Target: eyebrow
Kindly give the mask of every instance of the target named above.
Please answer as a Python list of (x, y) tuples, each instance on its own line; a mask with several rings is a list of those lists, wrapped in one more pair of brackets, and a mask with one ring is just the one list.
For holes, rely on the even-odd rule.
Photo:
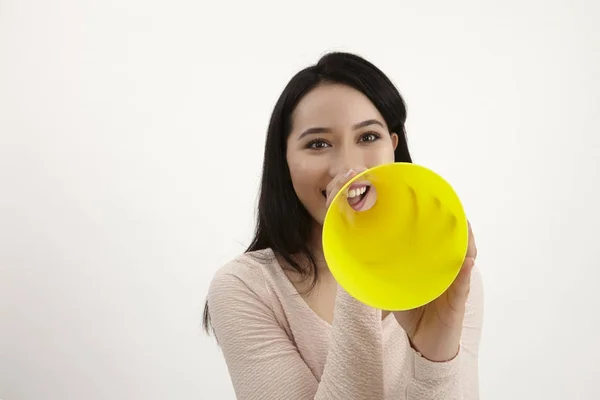
[[(314, 127), (306, 129), (299, 137), (298, 140), (299, 140), (308, 135), (313, 134), (332, 133), (332, 129), (323, 127)], [(373, 125), (378, 125), (384, 128), (383, 124), (379, 121), (375, 119), (369, 119), (356, 124), (352, 126), (352, 129), (355, 130), (368, 126)]]

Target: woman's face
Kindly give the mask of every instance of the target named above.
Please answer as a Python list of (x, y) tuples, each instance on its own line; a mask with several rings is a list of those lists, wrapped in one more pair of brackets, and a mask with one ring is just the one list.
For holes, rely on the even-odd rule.
[(287, 143), (287, 160), (294, 189), (301, 202), (318, 224), (323, 224), (326, 211), (326, 197), (325, 193), (327, 186), (336, 176), (346, 173), (349, 169), (361, 170), (394, 161), (394, 151), (398, 142), (398, 136), (394, 133), (390, 134), (383, 118), (376, 108), (364, 94), (348, 86), (339, 84), (322, 84), (313, 89), (303, 97), (292, 114), (292, 130)]

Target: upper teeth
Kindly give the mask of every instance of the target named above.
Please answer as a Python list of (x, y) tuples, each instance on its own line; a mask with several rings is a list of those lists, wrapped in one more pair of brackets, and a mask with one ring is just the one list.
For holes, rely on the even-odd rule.
[(365, 193), (367, 188), (368, 187), (365, 186), (361, 187), (349, 190), (348, 194), (348, 198), (352, 198), (356, 197)]

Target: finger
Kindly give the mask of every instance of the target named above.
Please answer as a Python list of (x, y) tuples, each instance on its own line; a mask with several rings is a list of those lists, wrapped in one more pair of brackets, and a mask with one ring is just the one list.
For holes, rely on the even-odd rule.
[(470, 286), (471, 274), (474, 263), (473, 258), (465, 258), (460, 272), (455, 280), (447, 291), (447, 300), (450, 307), (454, 310), (463, 310), (466, 304), (470, 290)]
[(474, 259), (470, 257), (466, 257), (463, 262), (460, 272), (455, 280), (452, 284), (450, 290), (451, 291), (452, 303), (457, 306), (464, 303), (468, 296), (470, 290), (471, 274), (475, 263)]
[(461, 269), (456, 279), (455, 278), (455, 283), (459, 285), (470, 285), (471, 272), (474, 266), (475, 262), (474, 258), (470, 257), (466, 257), (463, 262)]
[(333, 200), (333, 199), (339, 191), (351, 178), (357, 175), (357, 171), (350, 169), (346, 173), (342, 174), (338, 174), (327, 186), (326, 191), (326, 198), (327, 196), (326, 206), (328, 207)]
[(468, 220), (468, 245), (466, 257), (472, 258), (475, 259), (477, 258), (477, 249), (474, 235), (472, 230), (472, 226)]

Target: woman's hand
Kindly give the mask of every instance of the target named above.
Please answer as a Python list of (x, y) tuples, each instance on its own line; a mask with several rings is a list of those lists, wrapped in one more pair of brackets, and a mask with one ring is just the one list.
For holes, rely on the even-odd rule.
[(407, 311), (401, 311), (393, 312), (396, 319), (406, 332), (410, 340), (412, 347), (428, 360), (438, 362), (448, 361), (452, 359), (458, 354), (467, 299), (470, 288), (471, 273), (477, 254), (474, 236), (469, 222), (468, 224), (469, 237), (467, 253), (460, 272), (456, 279), (444, 293), (432, 302), (419, 308)]
[(333, 178), (326, 188), (326, 209), (328, 209), (336, 195), (345, 184), (360, 172), (364, 171), (364, 168), (359, 168), (357, 169), (349, 169), (348, 171), (339, 174)]

